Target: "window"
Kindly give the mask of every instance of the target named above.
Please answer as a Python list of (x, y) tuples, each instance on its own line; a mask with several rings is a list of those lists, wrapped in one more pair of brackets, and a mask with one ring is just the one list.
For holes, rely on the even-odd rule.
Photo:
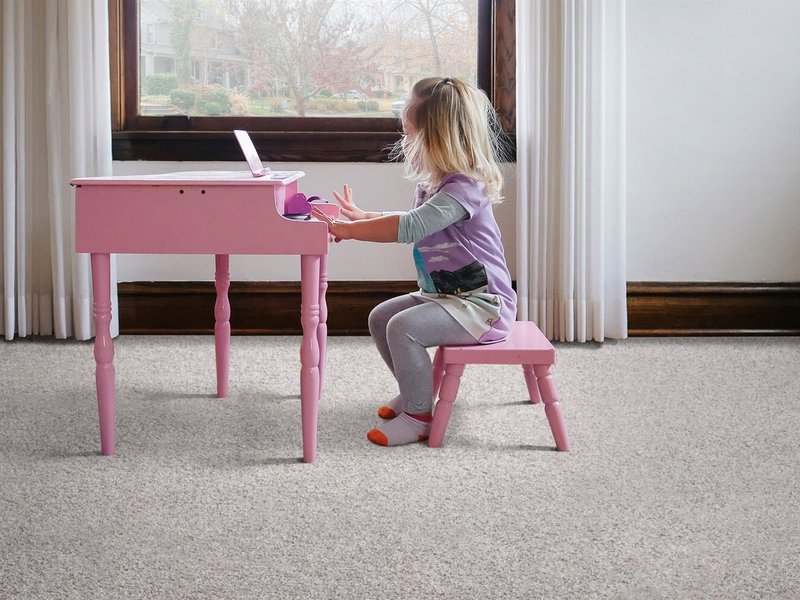
[[(112, 54), (112, 96), (114, 112), (113, 158), (120, 160), (238, 160), (241, 156), (230, 131), (235, 128), (249, 129), (263, 158), (269, 160), (386, 161), (387, 149), (400, 137), (398, 116), (412, 83), (422, 77), (440, 73), (453, 74), (476, 83), (496, 99), (498, 70), (492, 63), (497, 37), (498, 11), (513, 11), (513, 0), (175, 0), (111, 0)], [(504, 26), (506, 39), (514, 26)]]

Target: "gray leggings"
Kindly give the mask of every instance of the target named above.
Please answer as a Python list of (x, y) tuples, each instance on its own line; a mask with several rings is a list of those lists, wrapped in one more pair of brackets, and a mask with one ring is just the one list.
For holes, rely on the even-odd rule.
[(424, 301), (412, 295), (408, 294), (387, 300), (373, 309), (369, 316), (369, 330), (380, 354), (397, 380), (405, 412), (422, 413), (432, 410), (432, 390), (433, 384), (431, 360), (426, 348), (442, 345), (469, 345), (478, 343), (443, 307), (433, 301)]

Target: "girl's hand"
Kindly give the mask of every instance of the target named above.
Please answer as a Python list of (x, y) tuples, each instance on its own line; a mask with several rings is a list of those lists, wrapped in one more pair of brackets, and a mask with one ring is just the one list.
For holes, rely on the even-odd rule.
[(356, 206), (352, 197), (352, 191), (349, 185), (345, 184), (344, 189), (344, 196), (340, 195), (337, 191), (333, 191), (334, 196), (341, 207), (342, 214), (351, 221), (362, 220), (368, 218), (368, 214), (364, 211)]
[(332, 219), (322, 211), (316, 207), (312, 207), (312, 216), (327, 224), (329, 233), (335, 243), (339, 243), (342, 239), (346, 239), (350, 236), (347, 235), (349, 226), (347, 222), (330, 220)]

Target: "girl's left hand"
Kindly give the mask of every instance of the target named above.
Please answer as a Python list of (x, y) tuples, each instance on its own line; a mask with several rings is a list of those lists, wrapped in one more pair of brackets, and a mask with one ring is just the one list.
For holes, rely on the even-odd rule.
[(312, 216), (326, 223), (328, 227), (328, 230), (332, 237), (334, 242), (338, 243), (343, 239), (348, 239), (347, 231), (348, 233), (349, 224), (346, 222), (332, 220), (328, 215), (316, 207), (312, 207)]
[(351, 221), (355, 221), (368, 218), (368, 214), (357, 206), (353, 201), (352, 190), (349, 185), (345, 184), (343, 191), (344, 195), (340, 195), (337, 191), (333, 191), (334, 196), (340, 205), (342, 214)]

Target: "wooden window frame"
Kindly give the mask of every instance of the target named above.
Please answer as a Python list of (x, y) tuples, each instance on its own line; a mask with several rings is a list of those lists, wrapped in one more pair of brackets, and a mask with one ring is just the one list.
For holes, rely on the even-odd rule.
[[(109, 20), (112, 114), (112, 154), (114, 160), (190, 161), (235, 161), (241, 159), (241, 152), (230, 131), (235, 128), (248, 129), (262, 158), (269, 161), (310, 162), (385, 162), (389, 160), (388, 150), (400, 137), (399, 120), (392, 118), (303, 118), (138, 116), (138, 29), (137, 0), (109, 0)], [(478, 85), (488, 93), (498, 111), (505, 134), (510, 159), (514, 159), (515, 99), (514, 0), (478, 0), (479, 20), (479, 36)]]

